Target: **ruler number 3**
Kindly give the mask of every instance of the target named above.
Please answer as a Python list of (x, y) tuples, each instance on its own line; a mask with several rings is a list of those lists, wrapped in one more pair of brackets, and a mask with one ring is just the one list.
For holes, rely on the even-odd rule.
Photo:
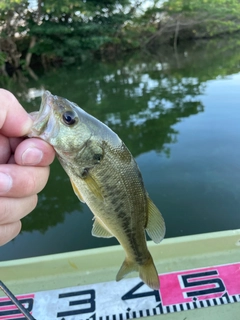
[(89, 313), (94, 312), (96, 307), (95, 298), (96, 297), (95, 290), (91, 289), (87, 290), (85, 290), (60, 294), (59, 295), (59, 299), (66, 298), (68, 299), (74, 297), (72, 298), (77, 297), (77, 300), (75, 300), (69, 301), (69, 306), (79, 306), (83, 305), (83, 307), (79, 309), (71, 310), (60, 312), (58, 312), (57, 317), (64, 317), (74, 315)]

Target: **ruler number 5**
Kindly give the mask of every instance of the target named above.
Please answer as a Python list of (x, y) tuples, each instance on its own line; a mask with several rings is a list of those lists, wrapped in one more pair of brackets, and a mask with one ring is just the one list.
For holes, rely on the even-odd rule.
[[(225, 291), (225, 287), (223, 281), (219, 278), (217, 278), (218, 272), (214, 270), (213, 271), (199, 272), (200, 273), (188, 274), (179, 276), (180, 284), (183, 290), (188, 288), (191, 290), (188, 292), (184, 292), (183, 294), (186, 298), (199, 296), (204, 295), (208, 295), (216, 293), (224, 292)], [(207, 285), (211, 285), (214, 287), (208, 288), (203, 289), (205, 288), (203, 287)], [(191, 289), (195, 288), (194, 287), (198, 290), (192, 291)], [(212, 276), (213, 278), (210, 277)]]

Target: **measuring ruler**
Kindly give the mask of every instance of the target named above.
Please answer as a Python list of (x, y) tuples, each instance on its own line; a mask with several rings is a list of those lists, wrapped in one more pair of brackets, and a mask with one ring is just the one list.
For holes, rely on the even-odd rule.
[[(38, 320), (109, 320), (124, 320), (149, 316), (179, 312), (186, 310), (196, 309), (231, 303), (236, 303), (240, 302), (240, 263), (230, 264), (182, 271), (163, 274), (159, 274), (160, 282), (160, 291), (152, 290), (137, 278), (125, 279), (120, 282), (114, 281), (47, 291), (43, 291), (30, 294), (20, 295), (16, 297), (31, 314)], [(0, 299), (0, 320), (10, 320), (24, 319), (24, 317), (17, 308), (6, 296)]]

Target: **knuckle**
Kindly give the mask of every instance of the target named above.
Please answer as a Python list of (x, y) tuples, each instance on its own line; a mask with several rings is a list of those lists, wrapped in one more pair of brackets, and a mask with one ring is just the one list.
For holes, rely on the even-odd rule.
[(9, 202), (5, 201), (1, 201), (0, 214), (0, 225), (6, 223), (7, 219), (8, 221), (9, 213)]
[(36, 208), (38, 201), (38, 195), (36, 194), (32, 196), (31, 199), (30, 212), (34, 210)]
[(24, 180), (25, 186), (25, 192), (23, 192), (27, 195), (33, 195), (38, 193), (43, 189), (46, 184), (49, 175), (49, 171), (48, 167), (37, 167), (33, 168), (30, 169), (32, 169), (30, 174), (29, 174), (27, 179)]
[(25, 216), (31, 212), (36, 208), (38, 200), (38, 198), (37, 194), (35, 194), (28, 197), (20, 198), (0, 198), (0, 227), (6, 224), (14, 223), (18, 221)]
[(36, 174), (30, 174), (24, 179), (24, 183), (23, 186), (24, 192), (26, 195), (30, 195), (36, 193), (38, 188), (37, 188), (38, 186), (37, 179), (35, 175)]
[(18, 221), (13, 223), (2, 225), (0, 225), (0, 246), (4, 245), (5, 244), (10, 241), (18, 235), (21, 229), (21, 221)]

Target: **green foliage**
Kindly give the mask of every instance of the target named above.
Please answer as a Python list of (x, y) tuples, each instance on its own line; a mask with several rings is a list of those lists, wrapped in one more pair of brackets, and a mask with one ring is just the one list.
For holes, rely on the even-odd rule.
[(122, 7), (129, 2), (125, 0), (119, 1), (108, 0), (102, 1), (74, 1), (64, 0), (58, 1), (57, 6), (55, 1), (45, 0), (42, 9), (40, 22), (36, 23), (36, 19), (33, 17), (28, 21), (29, 31), (29, 35), (38, 37), (38, 41), (31, 51), (38, 55), (53, 56), (64, 61), (74, 61), (81, 60), (83, 52), (88, 51), (92, 53), (97, 52), (110, 43), (116, 44), (120, 39), (116, 35), (128, 16), (124, 13), (116, 10), (117, 5)]
[(17, 8), (19, 6), (23, 4), (24, 1), (26, 5), (26, 1), (18, 0), (2, 0), (0, 3), (0, 10), (3, 12), (8, 12), (9, 10), (13, 10)]
[[(240, 30), (240, 2), (236, 0), (170, 0), (166, 1), (156, 0), (147, 8), (143, 10), (140, 0), (131, 1), (127, 0), (38, 0), (36, 8), (30, 8), (28, 0), (5, 0), (0, 2), (0, 45), (1, 63), (8, 62), (16, 69), (24, 65), (28, 66), (31, 61), (42, 61), (45, 68), (54, 61), (63, 64), (71, 64), (83, 60), (85, 56), (115, 57), (117, 53), (138, 48), (155, 47), (161, 42), (168, 42), (176, 47), (180, 39), (211, 37)], [(27, 63), (18, 60), (29, 59)]]
[(212, 36), (223, 33), (235, 31), (240, 29), (240, 2), (237, 0), (169, 0), (164, 3), (162, 9), (170, 16), (177, 16), (177, 18), (180, 22), (180, 25), (183, 29), (195, 26), (194, 29), (195, 35), (199, 37)]
[(3, 66), (6, 60), (6, 54), (4, 52), (0, 52), (0, 67)]

